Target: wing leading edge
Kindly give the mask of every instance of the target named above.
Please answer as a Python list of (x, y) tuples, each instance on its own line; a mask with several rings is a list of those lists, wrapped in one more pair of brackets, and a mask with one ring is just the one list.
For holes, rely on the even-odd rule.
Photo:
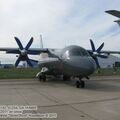
[[(107, 50), (103, 50), (98, 53), (103, 54), (109, 54), (107, 55), (112, 54), (120, 54), (120, 51), (111, 51)], [(93, 51), (91, 50), (86, 50), (90, 53)]]

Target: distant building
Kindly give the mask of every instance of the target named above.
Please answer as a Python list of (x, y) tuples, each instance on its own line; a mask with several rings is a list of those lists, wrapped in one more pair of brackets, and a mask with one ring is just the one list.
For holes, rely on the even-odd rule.
[(0, 64), (0, 68), (13, 68), (15, 66), (12, 64)]
[(111, 55), (106, 59), (102, 58), (98, 58), (101, 68), (113, 68), (113, 64), (115, 64), (115, 62), (120, 62), (120, 58), (112, 55)]

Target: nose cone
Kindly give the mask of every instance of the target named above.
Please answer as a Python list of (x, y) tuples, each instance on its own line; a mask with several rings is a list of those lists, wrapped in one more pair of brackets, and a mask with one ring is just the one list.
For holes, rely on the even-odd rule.
[(84, 59), (84, 63), (85, 69), (89, 72), (87, 73), (91, 74), (95, 71), (96, 67), (96, 64), (94, 60), (92, 60), (94, 59), (90, 57), (88, 58), (85, 60)]
[(70, 59), (69, 64), (74, 70), (82, 74), (82, 75), (86, 75), (87, 76), (93, 73), (94, 72), (96, 67), (95, 62), (91, 57), (74, 57)]

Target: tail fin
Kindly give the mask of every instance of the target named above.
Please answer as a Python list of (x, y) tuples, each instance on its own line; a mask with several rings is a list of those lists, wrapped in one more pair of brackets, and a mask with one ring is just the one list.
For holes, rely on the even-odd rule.
[(43, 44), (42, 35), (40, 35), (40, 44), (41, 48), (43, 48)]
[(120, 27), (120, 18), (119, 20), (113, 21), (116, 22)]

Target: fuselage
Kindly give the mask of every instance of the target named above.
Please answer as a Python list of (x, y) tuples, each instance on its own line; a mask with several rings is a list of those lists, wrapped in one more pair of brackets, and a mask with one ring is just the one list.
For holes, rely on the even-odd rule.
[(71, 76), (76, 76), (81, 77), (79, 76), (84, 77), (86, 77), (93, 73), (95, 70), (95, 63), (92, 57), (81, 57), (77, 56), (75, 57), (76, 56), (72, 57), (71, 58), (66, 60), (62, 63), (63, 65), (63, 74), (70, 76), (73, 75)]
[(96, 65), (94, 60), (85, 49), (79, 46), (69, 46), (67, 47), (66, 47), (60, 51), (59, 57), (60, 59), (56, 61), (46, 62), (44, 62), (41, 64), (40, 65), (41, 68), (44, 67), (48, 68), (48, 70), (46, 74), (53, 75), (64, 75), (78, 77), (86, 77), (93, 73), (95, 71)]

